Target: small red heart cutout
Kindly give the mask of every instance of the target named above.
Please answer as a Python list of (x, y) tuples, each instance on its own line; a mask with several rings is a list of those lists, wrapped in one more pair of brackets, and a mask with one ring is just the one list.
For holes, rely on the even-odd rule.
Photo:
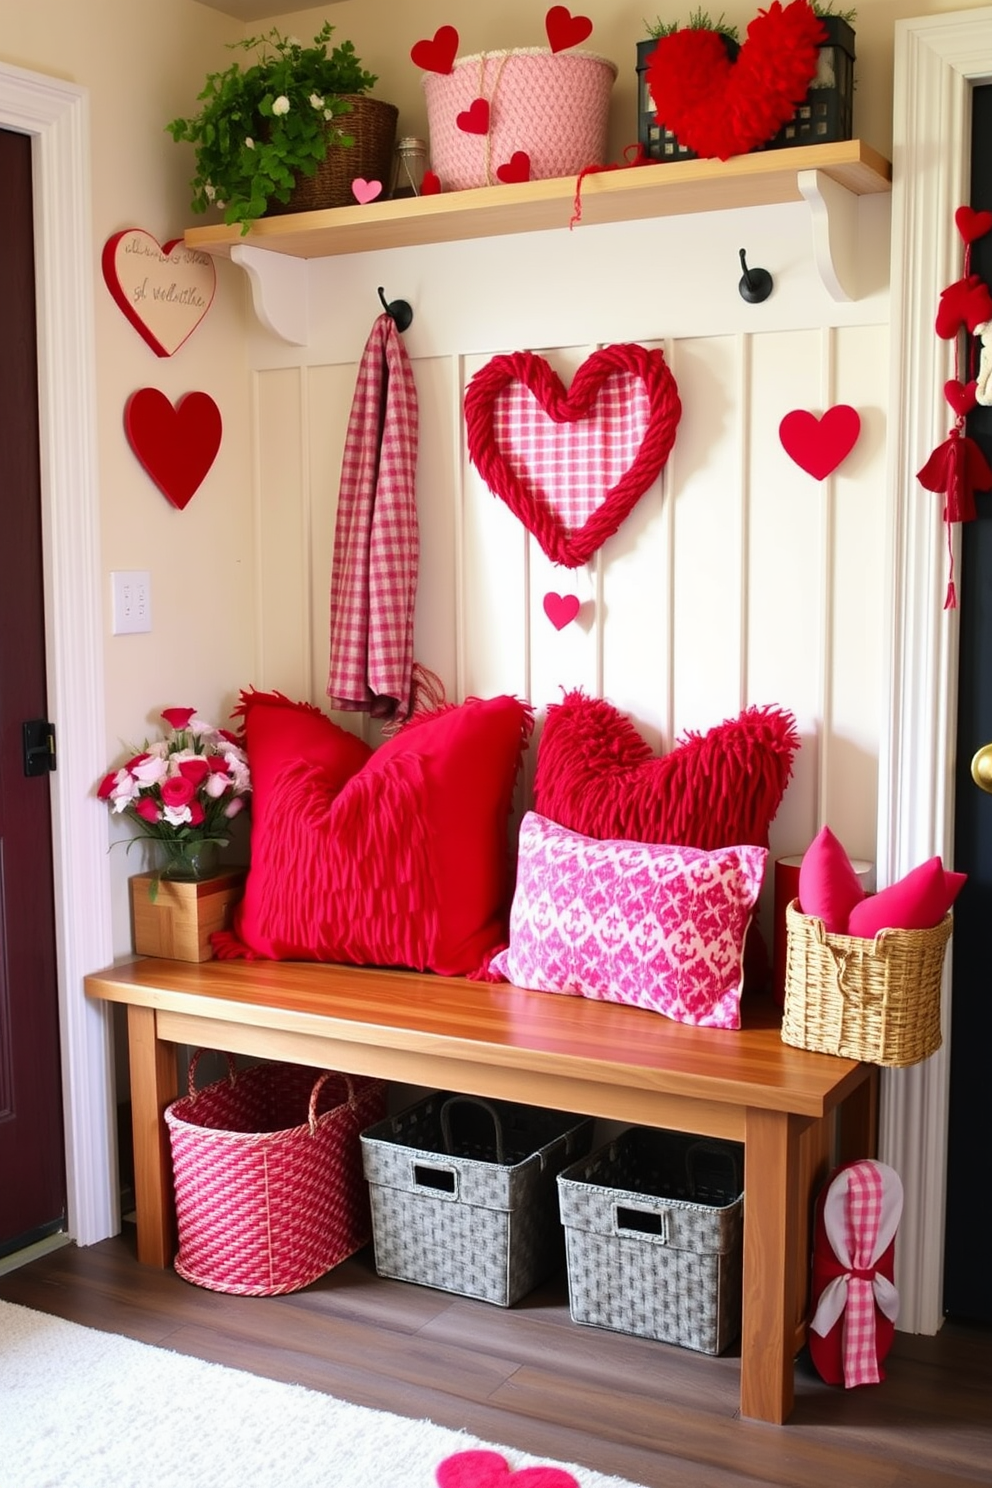
[(489, 132), (490, 118), (490, 106), (488, 100), (478, 96), (472, 102), (467, 110), (458, 113), (456, 117), (457, 127), (465, 133), (485, 135)]
[(421, 195), (427, 196), (441, 193), (441, 183), (437, 174), (431, 170), (427, 170), (424, 174), (421, 186)]
[(594, 25), (589, 17), (579, 15), (573, 17), (565, 5), (555, 5), (550, 8), (545, 19), (546, 32), (551, 50), (555, 53), (579, 45), (591, 35)]
[(207, 393), (195, 391), (185, 394), (174, 407), (162, 392), (154, 388), (142, 388), (133, 393), (125, 405), (124, 422), (128, 442), (143, 468), (171, 503), (180, 510), (184, 509), (212, 466), (221, 443), (222, 421), (218, 406)]
[(515, 151), (509, 161), (497, 167), (496, 174), (500, 181), (508, 184), (529, 181), (531, 164), (529, 155), (523, 151)]
[(433, 38), (418, 40), (411, 49), (411, 58), (415, 64), (424, 70), (447, 74), (452, 72), (459, 42), (459, 34), (455, 27), (450, 25), (443, 25), (437, 29)]
[(439, 1488), (579, 1488), (578, 1482), (569, 1471), (550, 1465), (533, 1466), (513, 1471), (500, 1453), (484, 1450), (473, 1450), (457, 1453), (441, 1462), (434, 1473)]
[(860, 432), (860, 417), (856, 410), (848, 405), (834, 405), (819, 418), (806, 410), (795, 410), (787, 414), (780, 423), (780, 440), (786, 452), (799, 466), (816, 479), (823, 480), (837, 467), (850, 452), (857, 440)]
[(992, 211), (976, 211), (967, 204), (958, 208), (955, 213), (955, 223), (961, 237), (965, 244), (971, 244), (992, 230)]
[(577, 595), (562, 595), (551, 591), (544, 595), (543, 606), (546, 615), (556, 629), (560, 631), (577, 617), (580, 609), (580, 602)]
[(957, 416), (964, 417), (977, 405), (977, 380), (973, 380), (963, 386), (958, 379), (952, 379), (944, 383), (944, 392), (945, 400)]

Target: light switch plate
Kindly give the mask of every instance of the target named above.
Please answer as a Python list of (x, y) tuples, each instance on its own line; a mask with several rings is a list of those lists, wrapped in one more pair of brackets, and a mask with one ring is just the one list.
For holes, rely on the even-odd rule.
[(148, 571), (115, 571), (111, 573), (112, 593), (113, 634), (143, 633), (151, 632), (151, 613), (150, 575)]

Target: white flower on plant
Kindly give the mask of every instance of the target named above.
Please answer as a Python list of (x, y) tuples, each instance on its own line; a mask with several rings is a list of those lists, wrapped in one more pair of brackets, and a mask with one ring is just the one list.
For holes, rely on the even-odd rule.
[(324, 108), (324, 117), (325, 121), (330, 121), (334, 118), (333, 112), (330, 108)]
[(291, 107), (289, 99), (285, 95), (281, 95), (273, 101), (272, 108), (272, 114), (275, 116), (282, 116), (288, 113)]
[(253, 150), (255, 147), (253, 138), (249, 136), (245, 140), (245, 144), (246, 148)]
[(325, 99), (315, 92), (310, 95), (309, 100), (311, 106), (316, 110), (322, 110), (325, 106)]
[(211, 202), (216, 198), (216, 189), (211, 183), (205, 183), (203, 188), (206, 196)]

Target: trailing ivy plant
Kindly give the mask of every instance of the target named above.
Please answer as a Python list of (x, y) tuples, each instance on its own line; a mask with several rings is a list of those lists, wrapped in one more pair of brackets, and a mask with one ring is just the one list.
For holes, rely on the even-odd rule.
[(313, 175), (331, 144), (352, 147), (355, 139), (335, 122), (351, 110), (346, 95), (362, 94), (373, 87), (378, 77), (364, 70), (349, 40), (326, 51), (334, 28), (326, 22), (308, 47), (274, 28), (266, 34), (229, 44), (231, 48), (257, 53), (257, 60), (244, 67), (237, 61), (224, 71), (209, 74), (199, 97), (203, 107), (191, 117), (174, 119), (165, 127), (177, 142), (187, 141), (195, 145), (196, 173), (190, 184), (193, 192), (192, 211), (199, 213), (219, 207), (227, 224), (240, 223), (245, 234), (253, 220), (264, 214), (271, 200), (287, 203), (299, 173)]

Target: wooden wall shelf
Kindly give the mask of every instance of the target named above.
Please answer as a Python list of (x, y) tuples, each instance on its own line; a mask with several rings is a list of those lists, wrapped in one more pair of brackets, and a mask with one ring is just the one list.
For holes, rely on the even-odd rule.
[[(305, 278), (289, 266), (312, 258), (568, 227), (573, 215), (577, 181), (572, 177), (472, 189), (429, 197), (261, 218), (243, 236), (237, 226), (193, 226), (185, 232), (186, 247), (233, 259), (249, 272), (259, 317), (285, 339), (305, 345), (306, 331), (298, 310)], [(860, 196), (891, 191), (891, 164), (861, 140), (747, 154), (727, 161), (695, 160), (606, 171), (587, 176), (582, 183), (580, 227), (807, 200), (813, 216), (817, 263), (828, 290), (838, 299), (854, 298), (852, 282), (857, 201)]]

